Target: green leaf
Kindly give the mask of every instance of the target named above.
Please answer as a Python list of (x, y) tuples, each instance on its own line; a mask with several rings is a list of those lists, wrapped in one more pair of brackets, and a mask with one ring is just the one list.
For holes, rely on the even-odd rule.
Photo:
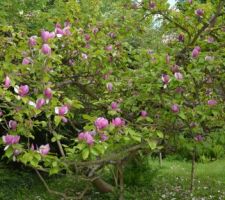
[(85, 161), (89, 156), (89, 152), (90, 154), (89, 148), (85, 148), (86, 149), (83, 149), (82, 153), (82, 157)]
[(8, 158), (12, 156), (13, 154), (13, 148), (11, 146), (9, 147), (8, 148), (5, 152), (5, 154)]
[(154, 150), (157, 146), (157, 142), (154, 140), (149, 140), (147, 141), (149, 146), (151, 149), (152, 150)]
[(162, 132), (161, 131), (157, 131), (157, 135), (159, 138), (163, 138), (164, 136)]
[(58, 126), (61, 121), (61, 117), (59, 116), (55, 116), (54, 119), (55, 125)]

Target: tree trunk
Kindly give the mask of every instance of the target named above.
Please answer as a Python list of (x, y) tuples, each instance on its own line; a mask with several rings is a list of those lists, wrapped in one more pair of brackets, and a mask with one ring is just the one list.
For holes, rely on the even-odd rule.
[(162, 154), (163, 153), (159, 152), (159, 164), (161, 168), (162, 166)]
[(192, 163), (191, 176), (191, 180), (190, 191), (193, 192), (194, 188), (194, 183), (195, 169), (195, 159), (196, 155), (195, 157), (196, 153), (194, 148), (192, 156)]
[(106, 182), (102, 179), (98, 177), (96, 178), (92, 181), (92, 183), (99, 191), (103, 193), (107, 193), (111, 192), (111, 194), (114, 190), (114, 187), (108, 183)]

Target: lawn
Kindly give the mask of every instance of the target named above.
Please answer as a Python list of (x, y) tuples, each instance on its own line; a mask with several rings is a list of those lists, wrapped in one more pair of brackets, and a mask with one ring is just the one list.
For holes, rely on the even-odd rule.
[[(162, 167), (159, 167), (158, 161), (150, 159), (148, 162), (148, 166), (144, 168), (131, 168), (127, 169), (126, 182), (127, 182), (125, 194), (125, 199), (131, 200), (136, 199), (149, 200), (147, 199), (157, 200), (164, 199), (173, 200), (178, 199), (205, 200), (210, 199), (221, 200), (225, 200), (225, 160), (219, 160), (207, 163), (198, 163), (196, 166), (195, 189), (193, 193), (190, 193), (189, 189), (190, 185), (190, 177), (191, 163), (182, 161), (170, 160), (163, 160)], [(48, 194), (36, 174), (29, 171), (25, 172), (17, 169), (6, 168), (1, 165), (0, 170), (0, 200), (51, 200), (60, 199), (60, 197)], [(66, 177), (62, 177), (58, 176), (47, 178), (47, 182), (51, 188), (71, 195), (75, 194), (84, 187), (82, 182), (78, 182), (75, 178), (70, 176)], [(109, 199), (117, 199), (118, 197), (112, 194), (107, 194), (103, 195), (98, 193), (96, 190), (87, 195), (86, 199), (94, 200)], [(138, 172), (137, 170), (142, 170), (142, 172)], [(133, 174), (139, 174), (135, 177)]]

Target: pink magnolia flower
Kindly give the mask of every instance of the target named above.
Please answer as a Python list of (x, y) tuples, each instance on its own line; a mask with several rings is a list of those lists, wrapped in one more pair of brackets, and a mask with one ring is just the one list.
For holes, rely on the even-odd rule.
[(27, 65), (31, 63), (31, 59), (27, 57), (25, 58), (23, 58), (22, 65)]
[(171, 107), (172, 112), (177, 113), (180, 111), (179, 106), (180, 105), (175, 104), (174, 103)]
[(68, 119), (67, 118), (63, 116), (61, 119), (61, 120), (63, 123), (67, 123), (68, 121)]
[(208, 54), (205, 58), (205, 61), (213, 61), (214, 60), (214, 56), (208, 56)]
[(116, 127), (120, 127), (124, 125), (125, 125), (125, 121), (119, 117), (118, 117), (114, 119), (112, 119), (112, 124)]
[(184, 35), (183, 34), (179, 34), (178, 39), (179, 42), (184, 42)]
[(20, 137), (21, 136), (16, 135), (12, 135), (6, 134), (8, 135), (2, 136), (3, 143), (7, 145), (11, 145), (19, 143)]
[(44, 91), (44, 95), (47, 99), (51, 99), (53, 95), (52, 92), (51, 88), (46, 88)]
[(36, 36), (31, 36), (29, 39), (28, 44), (30, 47), (34, 47), (37, 43), (36, 38), (38, 37)]
[(103, 117), (100, 117), (96, 119), (95, 124), (96, 128), (100, 130), (106, 128), (107, 127), (109, 123), (107, 119)]
[(208, 37), (207, 43), (208, 42), (209, 43), (213, 43), (214, 42), (214, 38), (212, 37)]
[(101, 134), (100, 136), (100, 140), (103, 142), (107, 140), (108, 140), (108, 136), (105, 134)]
[(149, 8), (152, 9), (154, 9), (156, 5), (156, 3), (152, 1), (149, 3)]
[(84, 60), (87, 60), (88, 59), (88, 55), (84, 53), (82, 53), (81, 56)]
[(141, 116), (143, 117), (147, 117), (148, 114), (147, 111), (143, 110), (141, 112)]
[(201, 17), (202, 15), (203, 17), (204, 12), (205, 11), (201, 9), (197, 9), (196, 11), (195, 9), (195, 13), (196, 15)]
[(108, 36), (113, 39), (116, 37), (115, 33), (111, 32), (110, 33), (109, 31)]
[(78, 139), (82, 141), (82, 140), (86, 142), (88, 145), (92, 145), (94, 143), (94, 139), (92, 135), (88, 132), (82, 132), (78, 135)]
[(55, 113), (61, 116), (63, 116), (68, 113), (69, 109), (68, 106), (64, 105), (60, 107), (55, 107)]
[(23, 97), (27, 95), (29, 91), (29, 86), (27, 85), (22, 85), (19, 87), (18, 94), (22, 97)]
[(108, 51), (112, 51), (113, 47), (112, 45), (109, 45), (105, 47), (105, 50)]
[(118, 108), (118, 104), (116, 102), (112, 102), (111, 105), (112, 110), (116, 110)]
[(175, 72), (175, 74), (174, 75), (177, 80), (182, 80), (183, 79), (183, 75), (179, 72)]
[(198, 56), (200, 53), (200, 47), (195, 47), (192, 52), (192, 57), (194, 58), (198, 57)]
[(171, 70), (174, 74), (175, 73), (180, 71), (179, 67), (180, 68), (179, 66), (175, 64), (175, 66), (174, 64), (171, 68)]
[(111, 83), (107, 83), (106, 86), (108, 91), (111, 92), (113, 89), (113, 84)]
[(91, 37), (89, 34), (85, 34), (84, 37), (86, 42), (87, 40), (87, 42), (90, 41)]
[(207, 102), (209, 106), (213, 106), (217, 105), (217, 101), (213, 99), (209, 100), (207, 101), (209, 102)]
[(46, 102), (45, 99), (41, 98), (39, 99), (37, 99), (36, 104), (36, 108), (39, 109), (44, 105), (45, 105)]
[(70, 27), (69, 26), (65, 26), (67, 27), (64, 27), (63, 32), (65, 36), (67, 36), (71, 35)]
[(8, 89), (10, 87), (11, 83), (11, 81), (9, 77), (7, 76), (6, 75), (4, 82), (4, 88)]
[(42, 49), (41, 48), (42, 53), (46, 55), (50, 55), (51, 53), (51, 47), (47, 44), (43, 44)]
[(204, 140), (202, 139), (204, 139), (202, 135), (197, 135), (194, 137), (195, 141), (200, 142)]
[(9, 123), (9, 128), (13, 130), (16, 130), (17, 126), (17, 122), (14, 120), (10, 120)]
[(14, 156), (18, 156), (21, 152), (21, 150), (15, 149), (14, 148), (13, 154)]
[(163, 84), (167, 85), (169, 83), (170, 79), (168, 75), (167, 74), (163, 74), (161, 78), (163, 82)]
[(50, 40), (51, 37), (49, 31), (47, 31), (43, 30), (41, 33), (41, 37), (43, 41), (43, 42), (47, 42), (49, 38)]
[(56, 27), (55, 32), (57, 37), (61, 37), (65, 34), (64, 33), (63, 29), (62, 29), (58, 27)]
[(38, 150), (39, 153), (43, 155), (47, 155), (49, 153), (50, 149), (50, 148), (49, 144), (45, 144), (47, 145), (41, 145)]
[(99, 31), (100, 30), (96, 27), (95, 26), (92, 30), (93, 35), (94, 34), (97, 34)]

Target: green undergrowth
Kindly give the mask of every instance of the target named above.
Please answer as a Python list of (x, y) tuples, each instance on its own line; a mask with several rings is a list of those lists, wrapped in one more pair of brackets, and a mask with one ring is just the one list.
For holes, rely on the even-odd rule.
[[(161, 200), (165, 199), (172, 200), (187, 200), (205, 200), (210, 199), (221, 200), (225, 200), (225, 160), (221, 160), (205, 163), (197, 163), (196, 165), (195, 188), (193, 193), (189, 192), (190, 184), (190, 179), (191, 163), (189, 162), (164, 159), (160, 168), (158, 161), (150, 159), (150, 160), (145, 161), (141, 167), (136, 163), (134, 163), (125, 169), (125, 176), (126, 188), (124, 196), (126, 200)], [(57, 200), (62, 198), (48, 193), (38, 177), (33, 171), (12, 168), (4, 165), (0, 165), (0, 200)], [(84, 182), (78, 181), (75, 177), (69, 176), (62, 176), (59, 175), (50, 177), (45, 175), (45, 178), (51, 188), (57, 191), (64, 192), (70, 196), (74, 196), (84, 189)], [(97, 191), (93, 191), (84, 198), (87, 200), (115, 200), (119, 198), (116, 194), (101, 194)], [(110, 180), (107, 174), (105, 178)]]

